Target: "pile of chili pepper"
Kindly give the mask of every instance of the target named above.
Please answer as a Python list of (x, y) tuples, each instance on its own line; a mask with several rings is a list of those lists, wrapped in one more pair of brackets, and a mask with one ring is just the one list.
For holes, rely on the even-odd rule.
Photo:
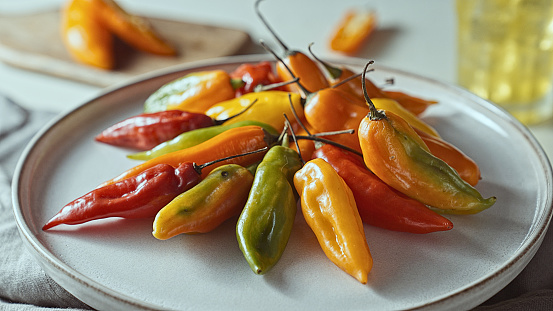
[[(131, 117), (105, 130), (95, 138), (98, 142), (141, 151), (128, 157), (142, 162), (66, 205), (42, 229), (47, 230), (62, 224), (73, 225), (107, 217), (148, 218), (153, 219), (153, 236), (161, 241), (182, 234), (206, 233), (229, 221), (236, 221), (236, 238), (245, 260), (255, 274), (265, 274), (275, 267), (285, 250), (294, 225), (298, 202), (303, 216), (329, 260), (363, 284), (368, 282), (373, 261), (369, 247), (371, 236), (366, 236), (363, 224), (406, 233), (427, 234), (452, 230), (453, 224), (446, 214), (476, 214), (495, 204), (495, 197), (484, 198), (475, 187), (482, 177), (477, 163), (459, 149), (446, 141), (421, 117), (428, 108), (438, 103), (379, 87), (366, 77), (371, 62), (359, 73), (329, 64), (299, 51), (291, 51), (283, 43), (284, 53), (280, 56), (273, 52), (278, 61), (274, 68), (272, 63), (244, 64), (231, 73), (217, 70), (190, 73), (161, 87), (146, 100), (143, 114)], [(256, 9), (262, 18), (257, 0)]]

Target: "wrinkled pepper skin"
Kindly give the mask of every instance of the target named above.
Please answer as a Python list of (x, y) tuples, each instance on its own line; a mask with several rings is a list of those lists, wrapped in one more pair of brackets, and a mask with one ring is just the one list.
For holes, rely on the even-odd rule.
[(144, 112), (148, 113), (153, 112), (176, 109), (190, 112), (205, 113), (212, 105), (235, 97), (235, 90), (230, 75), (222, 70), (213, 70), (207, 71), (194, 72), (172, 81), (162, 86), (147, 98), (144, 105)]
[(428, 135), (424, 132), (416, 131), (422, 139), (433, 155), (441, 159), (454, 169), (456, 170), (460, 177), (472, 186), (475, 187), (481, 178), (481, 172), (477, 163), (471, 158), (455, 146), (440, 138)]
[(294, 173), (301, 168), (302, 163), (296, 151), (284, 146), (274, 146), (267, 153), (257, 168), (252, 186), (245, 206), (237, 222), (236, 233), (239, 246), (245, 258), (253, 272), (260, 275), (269, 271), (281, 258), (290, 236), (296, 214), (297, 207), (295, 193), (292, 185)]
[[(230, 156), (237, 155), (271, 146), (275, 142), (276, 138), (268, 133), (262, 128), (258, 126), (245, 126), (242, 127), (230, 129), (198, 145), (159, 156), (129, 169), (118, 176), (103, 183), (101, 186), (114, 183), (126, 178), (137, 175), (149, 168), (161, 163), (177, 166), (184, 162), (205, 163), (213, 161)], [(257, 153), (219, 162), (202, 169), (202, 176), (205, 177), (212, 170), (219, 166), (226, 164), (238, 164), (243, 166), (247, 166), (261, 160), (265, 153)]]
[(204, 179), (191, 189), (179, 195), (157, 213), (153, 225), (153, 236), (158, 239), (165, 240), (180, 234), (199, 233), (204, 233), (212, 231), (229, 218), (239, 215), (245, 205), (253, 180), (253, 175), (249, 170), (241, 166), (233, 164), (228, 164), (215, 169)]
[[(254, 92), (256, 87), (262, 85), (263, 86), (282, 82), (273, 71), (271, 63), (267, 61), (263, 61), (256, 64), (243, 64), (238, 67), (230, 74), (231, 78), (243, 80), (244, 84), (242, 87), (236, 89), (236, 97), (249, 93)], [(278, 87), (272, 90), (286, 91), (286, 88), (282, 87)]]
[(174, 138), (182, 133), (201, 128), (213, 126), (214, 122), (211, 118), (204, 114), (187, 112), (179, 110), (169, 110), (152, 113), (144, 113), (126, 119), (117, 123), (101, 132), (94, 140), (115, 146), (141, 150), (148, 150), (162, 143)]
[(168, 203), (180, 194), (191, 188), (201, 180), (200, 174), (191, 162), (185, 162), (176, 168), (167, 164), (159, 164), (150, 168), (135, 176), (95, 189), (81, 197), (67, 204), (51, 219), (43, 227), (43, 231), (61, 224), (75, 225), (93, 220), (111, 217), (136, 218), (152, 218)]
[(128, 158), (136, 160), (149, 160), (162, 155), (176, 151), (181, 150), (195, 146), (208, 140), (230, 129), (245, 126), (259, 126), (266, 130), (268, 133), (276, 136), (280, 133), (271, 126), (265, 123), (251, 120), (240, 121), (240, 122), (223, 125), (217, 125), (198, 129), (183, 133), (170, 140), (163, 142), (149, 150), (128, 155)]
[(363, 226), (353, 194), (347, 185), (330, 164), (322, 159), (315, 159), (306, 163), (303, 168), (295, 174), (294, 183), (297, 191), (300, 195), (302, 212), (307, 223), (315, 234), (326, 256), (336, 265), (362, 283), (367, 284), (368, 274), (372, 268), (373, 262), (366, 239)]
[(113, 37), (109, 30), (103, 26), (98, 15), (98, 8), (102, 0), (71, 0), (63, 7), (61, 15), (62, 23), (62, 39), (65, 46), (72, 58), (82, 63), (103, 69), (108, 70), (113, 68), (115, 64), (113, 46)]
[[(303, 107), (300, 95), (296, 93), (290, 93), (282, 91), (276, 91), (270, 90), (245, 94), (240, 97), (218, 103), (214, 105), (206, 111), (207, 115), (214, 119), (227, 119), (243, 111), (241, 114), (225, 122), (224, 124), (230, 124), (248, 120), (254, 120), (268, 124), (280, 132), (284, 128), (285, 120), (283, 113), (290, 117), (293, 115), (290, 104), (289, 95), (291, 95), (291, 99), (295, 110), (299, 118), (303, 119)], [(295, 130), (299, 128), (295, 120), (290, 120)], [(248, 108), (255, 100), (257, 100), (252, 106)]]
[(331, 145), (325, 145), (314, 152), (313, 158), (321, 158), (331, 165), (350, 188), (354, 196), (360, 216), (363, 222), (370, 225), (394, 231), (422, 234), (440, 231), (445, 231), (453, 229), (453, 223), (421, 203), (408, 197), (387, 185), (364, 166), (362, 158)]
[(473, 187), (463, 180), (455, 170), (442, 160), (432, 155), (428, 148), (419, 136), (407, 122), (391, 112), (385, 112), (384, 116), (371, 114), (362, 120), (358, 132), (365, 163), (370, 170), (387, 184), (410, 197), (445, 213), (464, 214), (472, 214), (480, 212), (492, 206), (496, 202), (496, 197), (485, 198)]

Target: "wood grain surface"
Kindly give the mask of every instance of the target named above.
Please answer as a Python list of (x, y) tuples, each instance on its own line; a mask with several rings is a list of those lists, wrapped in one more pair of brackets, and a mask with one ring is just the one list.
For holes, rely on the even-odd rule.
[(72, 59), (62, 43), (59, 11), (49, 11), (28, 15), (0, 16), (0, 61), (13, 66), (103, 87), (122, 82), (127, 79), (152, 71), (191, 61), (237, 54), (251, 44), (251, 40), (248, 34), (241, 30), (176, 21), (148, 18), (160, 35), (172, 43), (178, 49), (178, 55), (173, 57), (157, 56), (134, 50), (122, 42), (117, 40), (115, 45), (116, 61), (116, 68), (108, 71), (99, 69), (78, 63)]

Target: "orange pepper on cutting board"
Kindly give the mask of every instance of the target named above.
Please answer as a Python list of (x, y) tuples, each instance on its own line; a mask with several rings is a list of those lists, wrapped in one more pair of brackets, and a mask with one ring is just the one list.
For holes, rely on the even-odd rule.
[(134, 48), (142, 51), (159, 55), (176, 55), (176, 50), (158, 35), (149, 23), (147, 19), (127, 13), (112, 0), (69, 0), (62, 10), (61, 25), (62, 39), (67, 49), (73, 58), (82, 63), (104, 69), (112, 69), (115, 65), (113, 35), (117, 35), (121, 39)]
[(104, 69), (110, 69), (114, 66), (113, 43), (113, 38), (110, 32), (102, 25), (97, 13), (99, 0), (71, 0), (62, 8), (62, 23), (61, 21), (62, 40), (71, 57), (82, 63)]

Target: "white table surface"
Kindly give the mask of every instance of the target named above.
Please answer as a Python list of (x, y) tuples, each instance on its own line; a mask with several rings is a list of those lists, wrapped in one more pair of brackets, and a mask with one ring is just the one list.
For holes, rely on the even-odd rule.
[[(328, 36), (347, 8), (368, 6), (376, 10), (379, 17), (379, 28), (359, 57), (369, 59), (374, 59), (377, 63), (415, 73), (449, 83), (456, 83), (456, 21), (454, 0), (388, 0), (384, 1), (370, 0), (265, 0), (261, 5), (267, 20), (291, 48), (306, 50), (309, 43), (314, 42), (313, 50), (321, 57), (337, 58), (342, 57), (328, 49)], [(249, 33), (254, 41), (263, 39), (274, 46), (275, 42), (255, 14), (253, 0), (211, 0), (207, 1), (189, 0), (118, 0), (119, 4), (129, 11), (136, 14), (178, 20), (205, 23), (241, 29)], [(0, 93), (8, 96), (20, 104), (30, 108), (63, 112), (81, 104), (101, 92), (101, 88), (15, 68), (0, 63)], [(21, 14), (60, 7), (66, 0), (0, 0), (0, 14)], [(542, 124), (531, 126), (531, 130), (542, 145), (549, 157), (553, 159), (553, 119)]]

